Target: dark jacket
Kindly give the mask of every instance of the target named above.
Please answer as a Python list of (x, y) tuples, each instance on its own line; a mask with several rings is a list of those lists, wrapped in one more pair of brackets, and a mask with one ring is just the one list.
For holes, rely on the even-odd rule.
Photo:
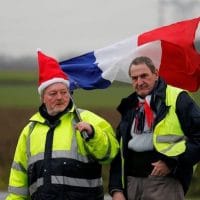
[[(169, 158), (163, 155), (163, 160), (168, 164), (173, 163), (172, 176), (178, 179), (181, 183), (183, 187), (185, 194), (189, 187), (191, 180), (193, 172), (193, 167), (200, 159), (200, 109), (197, 105), (188, 94), (187, 92), (183, 91), (178, 95), (176, 103), (176, 113), (180, 122), (182, 130), (187, 138), (186, 145), (186, 151), (182, 154), (175, 158)], [(134, 110), (138, 102), (137, 94), (134, 93), (126, 98), (122, 99), (121, 104), (117, 108), (121, 115), (121, 120), (117, 128), (117, 135), (118, 141), (122, 140), (121, 150), (113, 161), (111, 165), (110, 171), (109, 190), (110, 194), (113, 191), (123, 191), (126, 196), (127, 162), (128, 146), (128, 142), (131, 136), (130, 131), (135, 113)], [(165, 117), (168, 111), (168, 108), (165, 103), (166, 91), (167, 84), (160, 78), (158, 82), (152, 92), (151, 105), (152, 108), (156, 114), (156, 120), (155, 118), (154, 126)], [(124, 166), (122, 166), (122, 156), (124, 159)], [(122, 181), (124, 176), (124, 188)]]

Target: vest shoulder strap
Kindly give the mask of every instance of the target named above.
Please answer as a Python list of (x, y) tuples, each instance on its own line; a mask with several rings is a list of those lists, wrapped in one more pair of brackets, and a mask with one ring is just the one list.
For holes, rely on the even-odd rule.
[(183, 91), (182, 89), (178, 88), (168, 85), (167, 84), (166, 95), (166, 105), (169, 106), (174, 106), (175, 108), (177, 98), (179, 94)]

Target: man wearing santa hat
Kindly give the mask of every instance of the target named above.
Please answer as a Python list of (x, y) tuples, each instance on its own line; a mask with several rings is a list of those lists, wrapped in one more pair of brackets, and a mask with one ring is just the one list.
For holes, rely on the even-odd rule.
[[(103, 200), (104, 196), (101, 172), (102, 164), (108, 163), (114, 158), (118, 151), (118, 144), (111, 126), (106, 120), (87, 110), (77, 110), (71, 97), (69, 90), (69, 81), (67, 75), (61, 70), (57, 61), (53, 58), (47, 56), (38, 49), (39, 77), (39, 85), (38, 90), (42, 104), (39, 108), (38, 112), (32, 116), (20, 135), (16, 149), (13, 163), (11, 168), (7, 200), (21, 199), (46, 200)], [(80, 112), (81, 122), (77, 113)], [(83, 138), (83, 131), (86, 135)]]

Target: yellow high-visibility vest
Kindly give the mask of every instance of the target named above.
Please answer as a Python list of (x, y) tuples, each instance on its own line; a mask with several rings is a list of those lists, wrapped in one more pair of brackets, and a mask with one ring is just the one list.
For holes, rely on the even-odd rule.
[[(112, 127), (106, 120), (89, 111), (85, 110), (81, 111), (81, 116), (82, 120), (89, 123), (93, 126), (95, 134), (94, 137), (87, 142), (84, 141), (79, 131), (74, 128), (75, 122), (76, 124), (73, 107), (68, 113), (61, 116), (60, 121), (61, 121), (54, 131), (54, 137), (52, 149), (52, 158), (71, 158), (86, 164), (92, 162), (96, 161), (101, 164), (108, 163), (115, 157), (119, 149), (119, 145), (115, 137), (115, 134)], [(45, 146), (47, 133), (50, 128), (45, 123), (45, 119), (37, 112), (30, 120), (31, 122), (23, 129), (18, 142), (10, 174), (9, 186), (8, 190), (9, 194), (5, 200), (24, 199), (22, 200), (29, 199), (30, 195), (37, 190), (37, 184), (41, 184), (39, 178), (36, 184), (28, 185), (28, 166), (40, 160), (44, 159)], [(102, 185), (102, 179), (100, 177), (95, 179), (89, 179), (78, 181), (75, 177), (72, 181), (72, 186), (77, 182), (77, 186), (89, 187)], [(67, 178), (59, 176), (59, 177), (52, 176), (52, 181), (61, 184), (69, 184)], [(30, 126), (34, 123), (34, 127)], [(63, 180), (67, 180), (64, 183)]]
[(185, 142), (186, 138), (181, 127), (180, 123), (176, 114), (176, 101), (178, 96), (183, 90), (168, 85), (166, 91), (166, 101), (165, 99), (166, 106), (169, 106), (169, 110), (164, 119), (159, 122), (156, 126), (154, 130), (153, 137), (153, 143), (156, 150), (161, 153), (167, 156), (175, 156), (179, 155), (185, 151), (186, 147)]

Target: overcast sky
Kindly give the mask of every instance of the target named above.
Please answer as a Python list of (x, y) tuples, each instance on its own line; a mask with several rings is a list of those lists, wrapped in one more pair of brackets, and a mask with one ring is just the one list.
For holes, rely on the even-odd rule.
[[(161, 25), (166, 25), (182, 19), (198, 17), (200, 9), (200, 0), (174, 0), (174, 6), (171, 0), (0, 0), (0, 55), (4, 54), (13, 56), (30, 55), (34, 56), (38, 47), (48, 54), (57, 57), (65, 55), (76, 55), (107, 46), (114, 43), (136, 34), (153, 29)], [(164, 7), (159, 6), (161, 1)], [(180, 7), (177, 2), (182, 2)]]

